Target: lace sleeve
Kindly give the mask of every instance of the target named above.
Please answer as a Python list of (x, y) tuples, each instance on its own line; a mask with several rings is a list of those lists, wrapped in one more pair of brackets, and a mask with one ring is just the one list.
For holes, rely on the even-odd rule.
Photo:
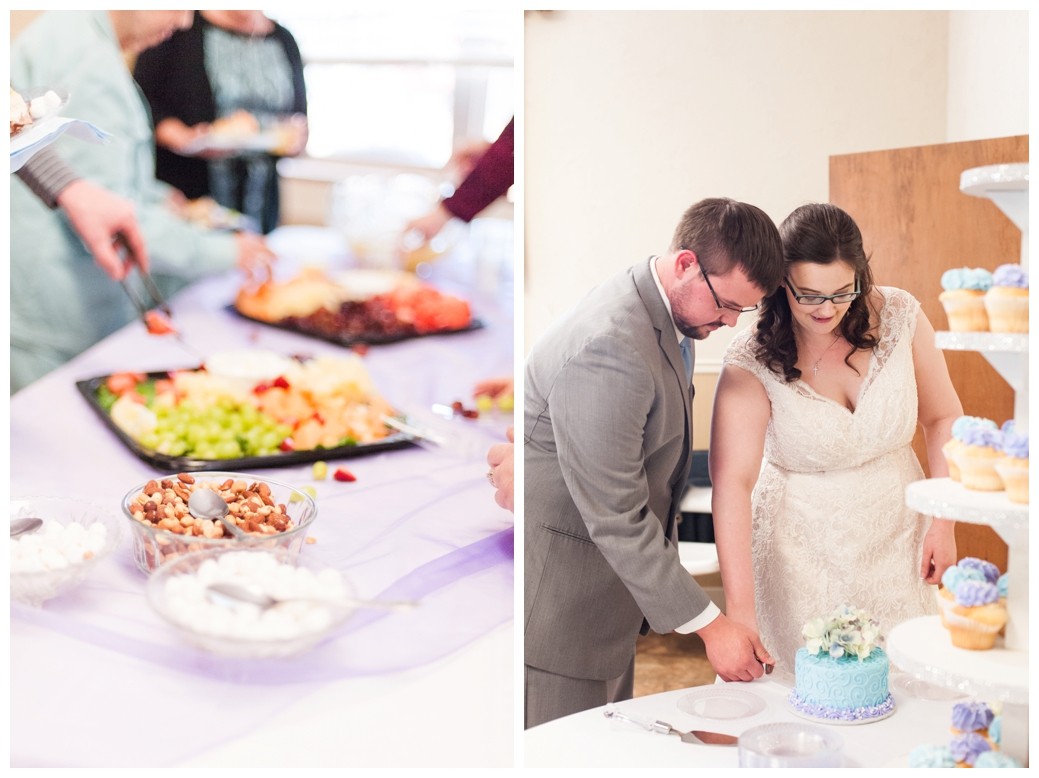
[(883, 297), (883, 304), (880, 314), (880, 340), (876, 352), (879, 363), (883, 363), (898, 344), (904, 339), (911, 342), (915, 332), (920, 305), (919, 301), (907, 291), (892, 287), (877, 287)]
[(723, 364), (736, 366), (746, 370), (754, 375), (758, 375), (761, 367), (753, 352), (754, 340), (753, 341), (754, 328), (750, 327), (737, 335), (730, 344), (723, 355)]

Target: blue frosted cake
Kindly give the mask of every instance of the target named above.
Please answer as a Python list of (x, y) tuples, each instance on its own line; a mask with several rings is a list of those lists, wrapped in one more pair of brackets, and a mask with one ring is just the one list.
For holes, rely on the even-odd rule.
[(879, 624), (861, 611), (844, 606), (826, 618), (814, 619), (803, 626), (806, 646), (797, 650), (795, 657), (795, 686), (790, 695), (790, 704), (796, 712), (802, 715), (835, 723), (862, 723), (887, 717), (894, 711), (894, 702), (888, 688), (889, 660), (878, 644), (880, 637)]

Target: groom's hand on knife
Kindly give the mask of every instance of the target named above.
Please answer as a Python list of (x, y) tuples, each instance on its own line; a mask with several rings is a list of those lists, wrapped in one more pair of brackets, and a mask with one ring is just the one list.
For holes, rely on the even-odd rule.
[(765, 673), (765, 665), (773, 666), (774, 660), (764, 647), (755, 631), (721, 614), (708, 625), (696, 632), (705, 642), (707, 656), (716, 673), (725, 681), (750, 681), (760, 677)]

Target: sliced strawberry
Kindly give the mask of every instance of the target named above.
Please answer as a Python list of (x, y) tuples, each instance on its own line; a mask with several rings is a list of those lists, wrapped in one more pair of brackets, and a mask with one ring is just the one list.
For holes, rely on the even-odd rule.
[(176, 330), (167, 316), (158, 310), (152, 310), (145, 313), (144, 318), (148, 333), (152, 335), (164, 335), (176, 333)]
[(290, 389), (290, 384), (284, 376), (278, 376), (273, 382), (272, 386), (283, 389)]
[(337, 481), (344, 482), (353, 482), (357, 480), (356, 476), (349, 471), (343, 468), (337, 468), (332, 477)]
[(113, 394), (122, 395), (128, 392), (135, 391), (138, 384), (146, 378), (145, 374), (132, 372), (113, 373), (106, 381), (106, 386)]
[(286, 438), (279, 444), (279, 449), (284, 452), (290, 452), (295, 450), (295, 446), (294, 441), (290, 438)]

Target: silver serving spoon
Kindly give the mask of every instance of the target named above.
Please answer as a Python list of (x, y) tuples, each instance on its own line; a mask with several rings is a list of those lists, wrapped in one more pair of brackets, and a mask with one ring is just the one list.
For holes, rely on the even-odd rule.
[(229, 509), (225, 500), (215, 491), (211, 489), (195, 489), (189, 497), (188, 504), (189, 513), (196, 518), (206, 520), (219, 520), (236, 540), (243, 538), (245, 534), (234, 522), (226, 518)]
[(398, 611), (410, 610), (419, 604), (415, 601), (378, 601), (349, 598), (336, 600), (332, 602), (309, 597), (288, 598), (280, 599), (231, 583), (218, 582), (209, 585), (206, 590), (206, 596), (213, 603), (226, 607), (231, 601), (243, 602), (255, 605), (265, 610), (283, 603), (295, 601), (311, 601), (345, 605), (361, 608), (377, 608)]
[(34, 533), (43, 526), (43, 519), (32, 517), (18, 519), (12, 520), (10, 526), (10, 537), (14, 538), (24, 534)]

